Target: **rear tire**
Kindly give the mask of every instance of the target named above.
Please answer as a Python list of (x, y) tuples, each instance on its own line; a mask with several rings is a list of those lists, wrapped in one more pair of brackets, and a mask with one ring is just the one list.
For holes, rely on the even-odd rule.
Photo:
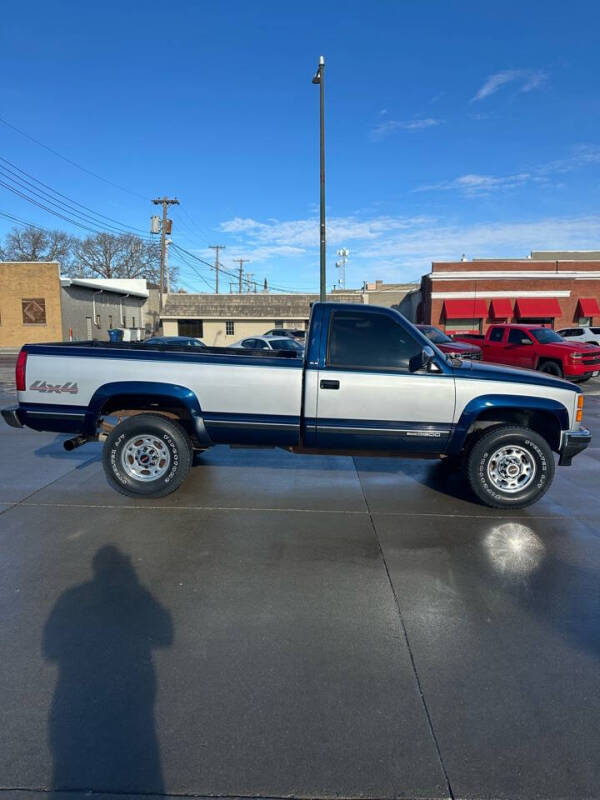
[(555, 362), (548, 361), (546, 362), (542, 362), (538, 368), (539, 371), (561, 378), (564, 376), (563, 370), (561, 366)]
[(190, 469), (192, 458), (191, 442), (185, 430), (176, 422), (156, 414), (140, 414), (129, 418), (115, 426), (105, 441), (103, 452), (103, 467), (109, 484), (120, 493), (130, 497), (163, 497), (175, 491), (182, 484)]
[(537, 502), (547, 491), (553, 479), (555, 466), (552, 450), (544, 438), (530, 429), (510, 426), (501, 426), (493, 429), (479, 438), (473, 446), (467, 458), (466, 471), (472, 490), (485, 505), (495, 508), (522, 508)]

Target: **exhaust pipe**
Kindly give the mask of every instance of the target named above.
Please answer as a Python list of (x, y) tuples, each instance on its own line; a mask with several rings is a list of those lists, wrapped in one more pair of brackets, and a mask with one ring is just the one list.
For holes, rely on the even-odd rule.
[(70, 452), (91, 440), (89, 436), (79, 435), (67, 440), (63, 443), (64, 449), (68, 452)]

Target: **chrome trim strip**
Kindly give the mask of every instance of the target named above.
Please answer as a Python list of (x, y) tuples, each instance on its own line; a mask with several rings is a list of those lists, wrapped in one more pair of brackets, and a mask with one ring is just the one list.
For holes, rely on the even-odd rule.
[(209, 418), (204, 421), (207, 426), (216, 425), (240, 428), (267, 427), (298, 429), (300, 423), (267, 422), (236, 420), (227, 420), (211, 419)]
[(444, 435), (448, 436), (452, 432), (449, 430), (424, 430), (388, 428), (354, 427), (321, 426), (317, 423), (317, 432), (349, 434), (364, 433), (387, 434), (400, 434), (408, 436), (425, 437), (432, 437), (437, 438)]
[(29, 416), (51, 416), (64, 418), (71, 417), (85, 417), (85, 412), (46, 411), (40, 410), (36, 410), (22, 409), (23, 413)]

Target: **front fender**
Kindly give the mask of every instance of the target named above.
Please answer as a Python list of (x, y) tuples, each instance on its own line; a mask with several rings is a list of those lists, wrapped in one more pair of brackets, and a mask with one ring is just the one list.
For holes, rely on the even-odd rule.
[(484, 395), (472, 399), (465, 407), (455, 426), (451, 441), (448, 448), (448, 454), (457, 454), (462, 450), (468, 430), (484, 411), (490, 409), (505, 410), (529, 410), (551, 412), (556, 418), (561, 430), (569, 430), (569, 412), (564, 404), (556, 400), (549, 398), (531, 397), (516, 395)]

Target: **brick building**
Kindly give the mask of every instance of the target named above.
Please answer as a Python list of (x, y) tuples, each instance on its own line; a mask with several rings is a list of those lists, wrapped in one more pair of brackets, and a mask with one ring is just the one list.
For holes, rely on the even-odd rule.
[(61, 288), (58, 262), (0, 262), (0, 347), (19, 347), (28, 342), (39, 342), (58, 341), (62, 339), (61, 298)]
[(126, 339), (143, 339), (145, 322), (144, 313), (149, 296), (145, 279), (108, 280), (60, 277), (60, 265), (56, 262), (0, 262), (0, 347), (18, 348), (27, 343), (60, 341), (72, 338), (76, 340), (96, 339), (107, 340), (109, 328), (123, 328)]
[(484, 332), (490, 324), (501, 322), (522, 322), (543, 324), (557, 329), (574, 325), (600, 324), (600, 253), (556, 252), (548, 253), (536, 251), (527, 259), (499, 259), (447, 262), (433, 262), (431, 273), (422, 277), (420, 305), (416, 314), (417, 320), (437, 326), (449, 333), (464, 332)]

